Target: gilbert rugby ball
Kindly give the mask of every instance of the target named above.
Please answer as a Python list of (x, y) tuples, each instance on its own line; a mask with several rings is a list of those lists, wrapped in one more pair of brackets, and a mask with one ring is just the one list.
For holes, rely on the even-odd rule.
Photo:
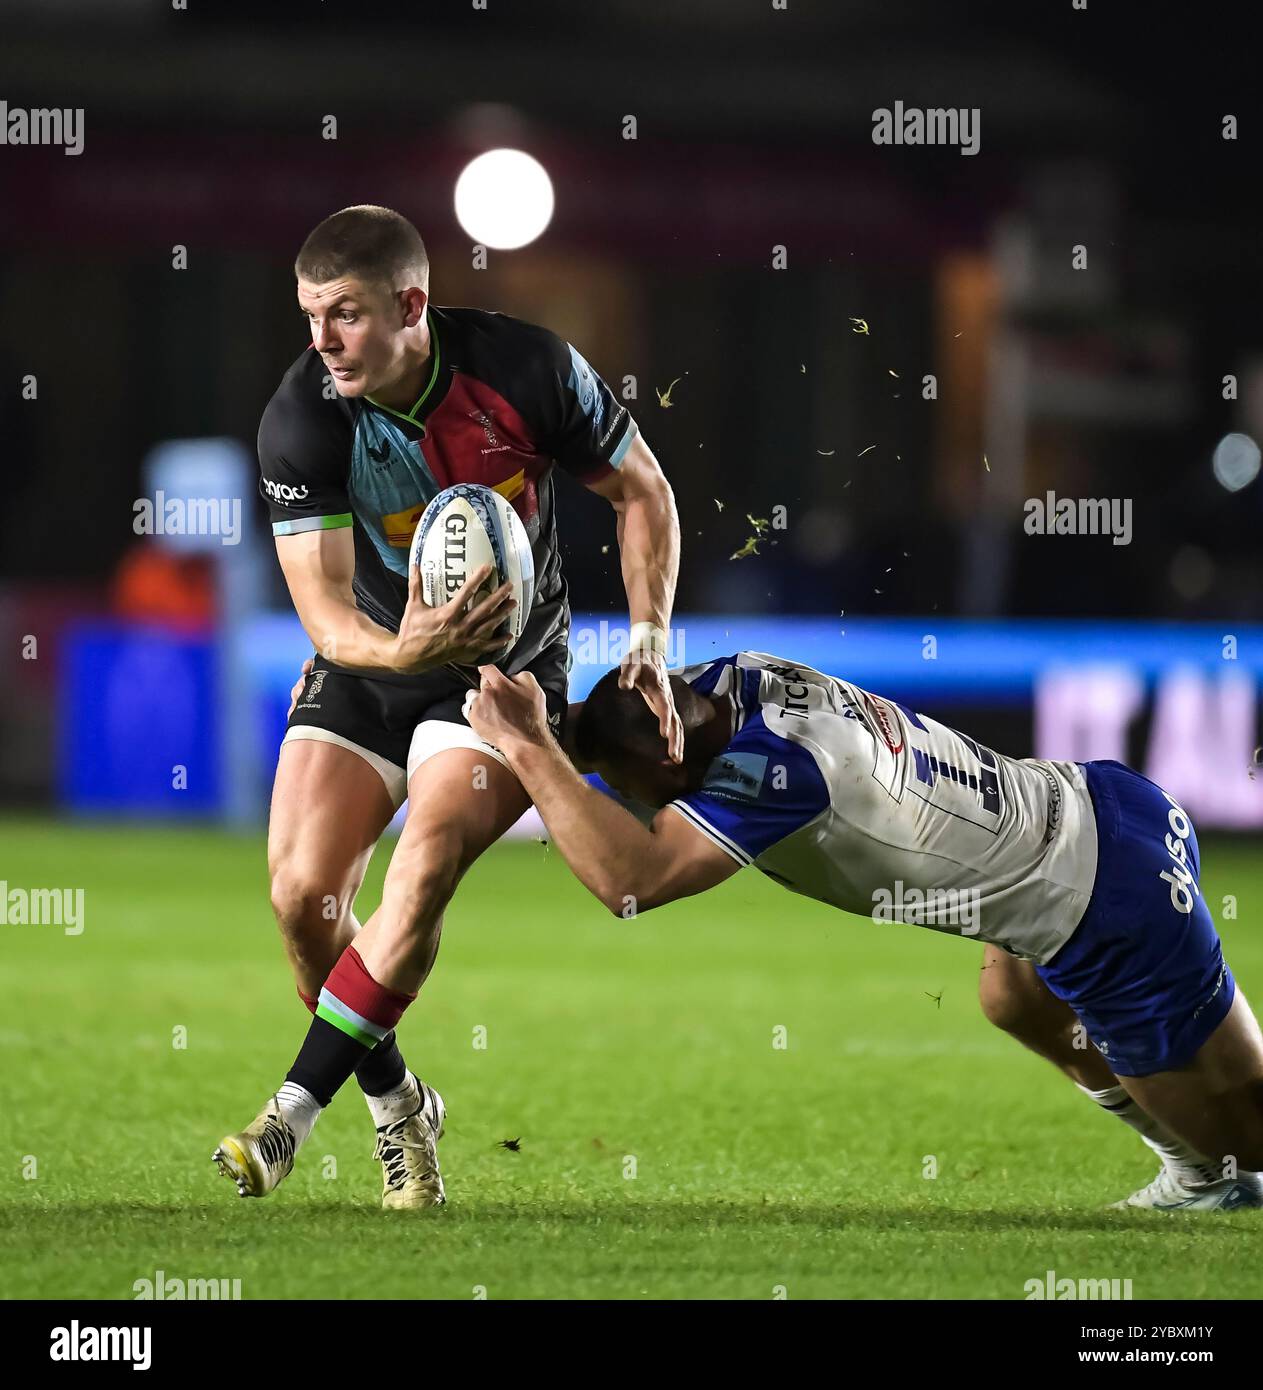
[(526, 529), (511, 505), (496, 491), (478, 484), (458, 484), (442, 491), (428, 503), (413, 536), (409, 563), (420, 568), (423, 599), (430, 607), (449, 603), (475, 569), (484, 564), (492, 565), (492, 575), (473, 597), (475, 603), (507, 581), (512, 587), (511, 595), (517, 603), (508, 616), (505, 644), (502, 650), (488, 652), (486, 662), (504, 660), (519, 640), (533, 604), (535, 574), (532, 551)]

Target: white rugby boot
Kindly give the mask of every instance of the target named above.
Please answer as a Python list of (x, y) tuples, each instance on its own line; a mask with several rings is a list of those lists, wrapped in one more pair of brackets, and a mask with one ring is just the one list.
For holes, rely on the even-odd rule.
[(292, 1171), (297, 1145), (295, 1133), (283, 1114), (274, 1095), (253, 1122), (241, 1132), (223, 1138), (211, 1157), (218, 1165), (219, 1173), (234, 1180), (240, 1197), (262, 1197), (271, 1192)]
[(1263, 1175), (1248, 1173), (1233, 1179), (1220, 1179), (1197, 1185), (1187, 1183), (1171, 1168), (1164, 1165), (1154, 1180), (1124, 1199), (1112, 1204), (1115, 1209), (1138, 1208), (1161, 1211), (1225, 1211), (1263, 1206)]
[(383, 1171), (382, 1207), (386, 1209), (420, 1209), (440, 1206), (445, 1203), (445, 1193), (437, 1156), (437, 1143), (443, 1134), (446, 1111), (441, 1096), (431, 1087), (414, 1077), (420, 1097), (418, 1107), (404, 1118), (378, 1128), (374, 1158), (381, 1162)]

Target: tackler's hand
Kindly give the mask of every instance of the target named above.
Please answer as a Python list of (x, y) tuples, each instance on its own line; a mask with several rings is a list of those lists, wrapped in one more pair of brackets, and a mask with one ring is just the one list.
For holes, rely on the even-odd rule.
[(638, 649), (628, 653), (620, 667), (619, 688), (625, 690), (638, 690), (658, 719), (660, 735), (666, 740), (668, 755), (673, 762), (683, 762), (683, 726), (675, 706), (664, 655), (652, 650)]
[(466, 696), (464, 712), (469, 724), (479, 736), (503, 751), (515, 741), (546, 744), (550, 738), (545, 694), (534, 677), (527, 671), (510, 678), (493, 666), (479, 666), (480, 688)]
[(314, 658), (309, 657), (303, 664), (300, 676), (292, 688), (291, 693), (291, 702), (287, 715), (287, 719), (292, 716), (305, 686), (307, 677), (312, 672), (314, 665)]

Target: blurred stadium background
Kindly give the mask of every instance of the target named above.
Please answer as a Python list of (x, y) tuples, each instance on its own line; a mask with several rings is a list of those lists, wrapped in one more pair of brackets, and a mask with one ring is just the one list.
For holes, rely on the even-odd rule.
[[(1263, 584), (1257, 444), (1263, 437), (1263, 308), (1249, 200), (1254, 129), (1222, 139), (1223, 116), (1245, 114), (1247, 59), (1230, 41), (1199, 62), (1175, 22), (1147, 14), (1146, 62), (1117, 14), (1043, 13), (870, 0), (643, 7), (423, 5), (192, 4), (9, 0), (0, 73), (9, 105), (84, 107), (85, 153), (8, 146), (0, 160), (0, 364), (7, 481), (0, 614), (0, 794), (7, 805), (257, 822), (265, 802), (285, 694), (306, 645), (287, 604), (254, 483), (253, 438), (264, 403), (303, 342), (289, 269), (297, 244), (327, 211), (354, 201), (381, 201), (411, 215), (431, 246), (435, 302), (480, 304), (544, 323), (573, 340), (628, 399), (677, 490), (685, 541), (677, 610), (686, 660), (740, 645), (782, 652), (943, 712), (1013, 753), (1125, 757), (1161, 773), (1207, 825), (1263, 825), (1263, 782), (1246, 777), (1256, 742)], [(476, 270), (451, 195), (464, 164), (496, 145), (528, 150), (552, 177), (557, 210), (543, 237)], [(605, 504), (563, 484), (559, 505), (577, 634), (622, 616), (612, 520)], [(243, 500), (241, 544), (135, 535), (135, 503), (207, 484)], [(871, 112), (896, 100), (981, 109), (981, 152), (873, 145)], [(1024, 534), (1024, 500), (1056, 496), (1130, 499), (1132, 540)], [(591, 636), (574, 674), (579, 696), (611, 653)], [(776, 506), (786, 521), (748, 558), (729, 559)], [(1163, 47), (1179, 84), (1153, 81)], [(171, 790), (172, 765), (189, 766), (189, 788)]]
[[(99, 906), (81, 952), (11, 933), (21, 977), (16, 1016), (58, 1018), (66, 1071), (20, 1025), (22, 1145), (62, 1142), (48, 1088), (67, 1084), (116, 1099), (99, 1070), (131, 1079), (137, 1033), (161, 1054), (172, 1017), (201, 1027), (200, 1094), (151, 1067), (147, 1103), (180, 1106), (179, 1158), (204, 1167), (203, 1143), (274, 1075), (302, 1019), (277, 1010), (284, 983), (266, 904), (262, 826), (290, 686), (309, 647), (284, 593), (256, 483), (254, 438), (262, 408), (306, 339), (294, 306), (291, 260), (309, 228), (341, 205), (382, 202), (412, 217), (430, 246), (434, 302), (497, 308), (561, 332), (626, 398), (676, 490), (684, 534), (675, 655), (690, 662), (745, 646), (806, 661), (927, 711), (1014, 755), (1125, 758), (1174, 791), (1207, 829), (1238, 838), (1207, 871), (1243, 900), (1229, 955), (1252, 980), (1261, 886), (1251, 860), (1263, 820), (1258, 711), (1263, 670), (1263, 308), (1255, 218), (1257, 46), (1243, 17), (1197, 29), (1185, 7), (945, 5), (928, 0), (721, 0), (415, 4), (130, 0), (4, 0), (0, 94), (12, 107), (83, 107), (85, 151), (0, 147), (0, 423), (5, 473), (0, 587), (0, 877), (56, 883), (72, 862)], [(972, 995), (975, 955), (923, 932), (873, 945), (798, 899), (793, 909), (812, 930), (768, 957), (758, 931), (776, 905), (753, 875), (716, 910), (682, 905), (673, 967), (618, 939), (555, 862), (546, 874), (528, 843), (493, 851), (461, 890), (484, 930), (446, 946), (419, 1029), (460, 1075), (468, 1126), (453, 1191), (510, 1221), (524, 1189), (490, 1172), (492, 1139), (554, 1124), (588, 1145), (540, 1192), (553, 1219), (583, 1190), (597, 1212), (615, 1189), (586, 1188), (603, 1125), (658, 1120), (645, 1088), (665, 1088), (681, 1116), (750, 1133), (724, 1078), (742, 1075), (774, 1106), (762, 1122), (785, 1150), (713, 1157), (711, 1132), (688, 1131), (698, 1207), (685, 1215), (673, 1282), (655, 1283), (632, 1253), (619, 1292), (697, 1292), (685, 1275), (718, 1185), (764, 1229), (768, 1186), (804, 1194), (804, 1235), (840, 1192), (866, 1239), (832, 1231), (807, 1289), (1016, 1296), (1053, 1238), (990, 1215), (1000, 1170), (1022, 1210), (1045, 1193), (1094, 1208), (1149, 1177), (1123, 1136), (1106, 1136), (1062, 1083), (980, 1022)], [(34, 1286), (66, 1292), (64, 1248), (101, 1261), (73, 1287), (114, 1297), (119, 1184), (169, 1203), (137, 1248), (214, 1265), (186, 1201), (185, 1174), (94, 1158), (55, 1186)], [(625, 621), (610, 508), (562, 480), (557, 504), (573, 609), (574, 699), (621, 653), (606, 640)], [(500, 145), (529, 151), (550, 174), (557, 206), (543, 236), (476, 269), (452, 190), (470, 159)], [(910, 1246), (894, 1172), (947, 1115), (978, 1213), (923, 1226)], [(764, 992), (792, 1007), (849, 1078), (851, 1114), (839, 1113), (834, 1073), (804, 1064), (790, 1086), (707, 1019), (764, 1022)], [(272, 1213), (274, 1244), (232, 1254), (273, 1291), (381, 1292), (371, 1260), (349, 1284), (315, 1226), (297, 1269)], [(875, 146), (873, 112), (895, 103), (981, 109), (981, 151)], [(156, 495), (241, 499), (241, 541), (136, 534), (136, 505)], [(1128, 503), (1131, 539), (1025, 534), (1025, 503), (1053, 494)], [(514, 1070), (474, 1074), (466, 1027), (512, 1002), (532, 1018)], [(1225, 1225), (1196, 1259), (1173, 1243), (1148, 1289), (1176, 1297), (1214, 1292), (1230, 1254)], [(765, 1296), (762, 1264), (746, 1281), (741, 1230), (727, 1230), (708, 1289)], [(570, 1288), (561, 1244), (505, 1266), (527, 1293)], [(1126, 1234), (1107, 1248), (1086, 1216), (1066, 1225), (1080, 1270), (1105, 1248), (1128, 1274)], [(835, 944), (852, 992), (840, 1019), (835, 983), (817, 981), (819, 941)], [(110, 1153), (109, 1103), (84, 1121), (84, 1153)], [(1012, 1117), (1055, 1163), (1034, 1173), (1010, 1141)], [(523, 904), (526, 936), (495, 915), (505, 881)], [(451, 1292), (431, 1267), (412, 1263), (403, 1291)], [(972, 1092), (958, 1070), (909, 1069), (941, 1050), (981, 1078)], [(1089, 1172), (1066, 1133), (1115, 1145)], [(961, 1264), (961, 1231), (1009, 1250)], [(259, 1056), (229, 1053), (224, 1028), (253, 1029)], [(538, 1089), (562, 1054), (566, 1110)], [(894, 1203), (897, 1217), (863, 1215), (862, 1193)], [(600, 1092), (614, 1116), (594, 1120), (578, 1098)], [(738, 559), (757, 519), (773, 519), (755, 552)], [(107, 1016), (103, 979), (133, 1011)], [(55, 1203), (101, 1197), (82, 1219)], [(633, 1075), (648, 1029), (662, 1043)]]

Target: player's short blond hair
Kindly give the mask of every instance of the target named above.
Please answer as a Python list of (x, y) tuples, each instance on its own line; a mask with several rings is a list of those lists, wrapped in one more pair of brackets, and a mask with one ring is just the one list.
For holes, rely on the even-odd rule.
[(374, 205), (359, 205), (345, 208), (322, 221), (307, 237), (294, 263), (297, 277), (313, 284), (324, 284), (348, 275), (368, 281), (386, 283), (392, 290), (416, 286), (428, 292), (429, 261), (423, 240), (414, 225), (397, 211)]

